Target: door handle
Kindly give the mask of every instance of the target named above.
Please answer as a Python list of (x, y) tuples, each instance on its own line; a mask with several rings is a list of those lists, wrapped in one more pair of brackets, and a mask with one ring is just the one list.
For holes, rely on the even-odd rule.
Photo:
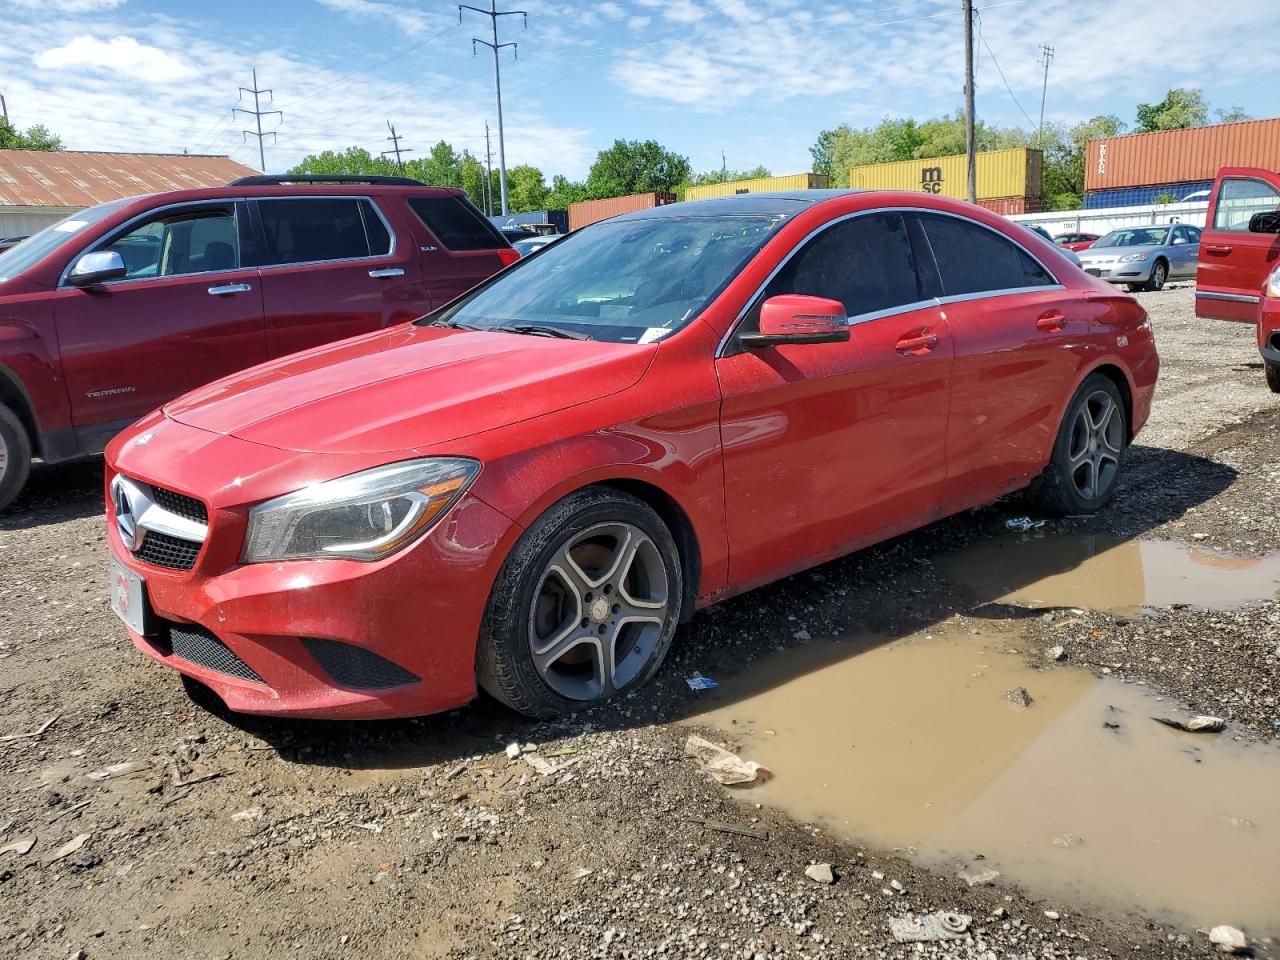
[(386, 278), (403, 276), (405, 272), (403, 268), (385, 268), (370, 270), (367, 274), (372, 278)]
[(1209, 244), (1203, 248), (1208, 253), (1218, 255), (1227, 255), (1232, 252), (1233, 247), (1229, 245)]
[(905, 336), (896, 343), (895, 348), (898, 352), (907, 355), (918, 355), (928, 352), (937, 346), (939, 337), (930, 333), (922, 333), (911, 336)]
[(216, 286), (208, 288), (208, 294), (215, 296), (223, 296), (241, 293), (250, 292), (252, 288), (250, 284), (244, 283), (235, 283)]
[(1057, 332), (1061, 331), (1065, 318), (1061, 312), (1056, 310), (1051, 310), (1041, 315), (1036, 322), (1037, 329), (1046, 332)]

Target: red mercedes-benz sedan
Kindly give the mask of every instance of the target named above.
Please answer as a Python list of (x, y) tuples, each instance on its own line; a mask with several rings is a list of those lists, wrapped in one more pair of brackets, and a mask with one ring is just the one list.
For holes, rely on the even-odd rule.
[(1139, 304), (1076, 268), (1055, 248), (983, 209), (928, 194), (816, 191), (738, 196), (664, 206), (596, 224), (541, 250), (421, 320), (264, 364), (183, 396), (121, 434), (108, 448), (107, 505), (113, 602), (139, 649), (213, 689), (233, 711), (348, 718), (422, 714), (463, 705), (481, 687), (522, 713), (550, 717), (639, 686), (658, 670), (679, 623), (695, 609), (1030, 485), (1046, 508), (1072, 513), (1096, 511), (1112, 497), (1126, 448), (1147, 418), (1159, 366), (1150, 324)]

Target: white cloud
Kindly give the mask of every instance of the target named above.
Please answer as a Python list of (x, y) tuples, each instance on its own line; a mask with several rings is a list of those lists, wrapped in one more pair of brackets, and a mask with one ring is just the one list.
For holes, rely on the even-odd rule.
[(122, 35), (103, 41), (89, 35), (80, 35), (61, 46), (42, 51), (34, 56), (35, 64), (42, 69), (50, 70), (82, 68), (111, 72), (157, 84), (190, 77), (195, 74), (194, 69), (180, 58), (162, 49), (141, 43), (132, 37)]
[(357, 21), (378, 20), (389, 21), (406, 33), (417, 36), (426, 30), (430, 22), (427, 16), (401, 4), (379, 0), (317, 0), (322, 6), (346, 14)]
[(27, 10), (49, 12), (55, 12), (63, 14), (81, 14), (113, 10), (123, 5), (126, 0), (10, 0), (14, 5)]

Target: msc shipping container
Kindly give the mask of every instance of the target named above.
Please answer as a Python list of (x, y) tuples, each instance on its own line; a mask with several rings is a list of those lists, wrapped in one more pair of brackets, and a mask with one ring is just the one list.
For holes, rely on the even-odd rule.
[(570, 230), (576, 230), (596, 222), (616, 216), (677, 202), (675, 195), (670, 193), (645, 193), (618, 197), (577, 202), (570, 205), (568, 213)]
[(1084, 203), (1085, 209), (1098, 209), (1150, 205), (1156, 203), (1160, 197), (1172, 197), (1176, 200), (1167, 202), (1184, 202), (1188, 196), (1199, 193), (1204, 195), (1194, 199), (1207, 202), (1209, 192), (1213, 185), (1213, 180), (1111, 189), (1086, 193)]
[(508, 214), (504, 216), (499, 215), (490, 217), (491, 222), (500, 230), (510, 227), (543, 226), (549, 224), (554, 227), (557, 234), (563, 234), (568, 232), (568, 214), (566, 210), (542, 210)]
[(829, 184), (829, 178), (826, 174), (803, 173), (792, 175), (769, 177), (693, 186), (686, 189), (685, 200), (695, 200), (721, 196), (772, 191), (788, 191), (812, 189), (826, 189)]
[[(962, 199), (967, 199), (967, 172), (965, 154), (869, 165), (851, 168), (849, 186), (860, 189), (917, 190)], [(976, 177), (977, 197), (980, 201), (1018, 197), (1040, 198), (1042, 191), (1042, 153), (1037, 149), (1017, 148), (977, 154)]]
[(1087, 192), (1127, 187), (1203, 182), (1212, 180), (1222, 166), (1251, 166), (1280, 171), (1280, 118), (1275, 118), (1096, 139), (1089, 142), (1086, 151), (1085, 188)]

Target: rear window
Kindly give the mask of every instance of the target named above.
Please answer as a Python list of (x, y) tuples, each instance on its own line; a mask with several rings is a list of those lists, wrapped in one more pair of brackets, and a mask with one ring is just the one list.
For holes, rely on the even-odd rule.
[(306, 263), (384, 256), (390, 252), (391, 238), (385, 226), (368, 201), (360, 198), (283, 198), (259, 200), (258, 207), (267, 246), (263, 265)]
[(413, 197), (408, 200), (409, 206), (422, 222), (435, 236), (445, 248), (455, 251), (478, 250), (490, 250), (509, 246), (500, 233), (471, 205), (452, 195)]

